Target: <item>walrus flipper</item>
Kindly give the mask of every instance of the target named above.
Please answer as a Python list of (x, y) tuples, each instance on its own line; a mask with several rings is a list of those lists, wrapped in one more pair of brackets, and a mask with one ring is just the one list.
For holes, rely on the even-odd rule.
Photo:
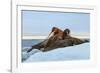
[(43, 49), (47, 41), (47, 39), (37, 44), (32, 46), (31, 49), (30, 49), (26, 52), (29, 52), (33, 50), (34, 49), (42, 50), (41, 49), (42, 47)]
[(42, 43), (38, 43), (38, 44), (32, 46), (31, 49), (30, 49), (26, 52), (29, 52), (33, 50), (34, 49), (39, 49), (39, 51), (42, 47), (43, 49), (43, 47)]

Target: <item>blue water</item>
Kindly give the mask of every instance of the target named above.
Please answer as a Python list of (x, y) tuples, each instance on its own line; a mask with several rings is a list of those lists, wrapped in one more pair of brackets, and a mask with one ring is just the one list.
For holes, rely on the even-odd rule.
[(31, 46), (36, 44), (44, 40), (40, 39), (30, 39), (28, 40), (22, 40), (22, 48), (25, 47), (31, 47)]

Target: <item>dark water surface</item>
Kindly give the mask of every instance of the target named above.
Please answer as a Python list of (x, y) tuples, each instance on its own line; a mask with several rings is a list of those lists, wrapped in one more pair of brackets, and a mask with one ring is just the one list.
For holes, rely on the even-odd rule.
[(42, 39), (29, 39), (27, 40), (23, 39), (22, 42), (22, 48), (25, 47), (31, 47), (31, 46), (36, 44), (44, 40)]

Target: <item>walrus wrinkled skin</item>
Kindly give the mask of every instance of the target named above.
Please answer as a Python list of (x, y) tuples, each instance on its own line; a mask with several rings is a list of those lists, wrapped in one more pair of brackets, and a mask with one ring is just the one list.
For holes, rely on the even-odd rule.
[[(73, 37), (70, 36), (70, 30), (69, 29), (66, 29), (62, 32), (63, 31), (57, 28), (55, 28), (55, 27), (52, 29), (52, 32), (54, 32), (54, 34), (49, 38), (35, 45), (34, 45), (31, 47), (32, 48), (27, 51), (28, 52), (32, 51), (33, 49), (39, 49), (39, 50), (42, 50), (44, 53), (46, 51), (52, 50), (57, 48), (63, 48), (63, 47), (73, 46), (73, 45), (78, 45), (78, 44), (81, 44), (86, 42), (89, 42), (88, 40), (83, 40)], [(55, 33), (56, 31), (61, 31), (56, 33)], [(59, 38), (59, 36), (63, 38)], [(57, 29), (57, 30), (56, 29)], [(55, 31), (56, 30), (56, 31)], [(51, 33), (50, 34), (51, 34)], [(49, 35), (50, 36), (50, 35)]]

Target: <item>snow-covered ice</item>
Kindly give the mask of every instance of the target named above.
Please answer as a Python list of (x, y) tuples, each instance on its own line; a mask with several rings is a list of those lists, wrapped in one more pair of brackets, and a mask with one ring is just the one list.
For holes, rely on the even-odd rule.
[(35, 49), (28, 53), (26, 51), (28, 50), (26, 49), (25, 48), (22, 54), (22, 61), (25, 62), (34, 62), (41, 61), (39, 62), (44, 61), (57, 61), (72, 60), (80, 60), (89, 59), (90, 55), (90, 43), (85, 43), (83, 44), (77, 45), (68, 47), (55, 49), (47, 52), (43, 52), (39, 50)]

